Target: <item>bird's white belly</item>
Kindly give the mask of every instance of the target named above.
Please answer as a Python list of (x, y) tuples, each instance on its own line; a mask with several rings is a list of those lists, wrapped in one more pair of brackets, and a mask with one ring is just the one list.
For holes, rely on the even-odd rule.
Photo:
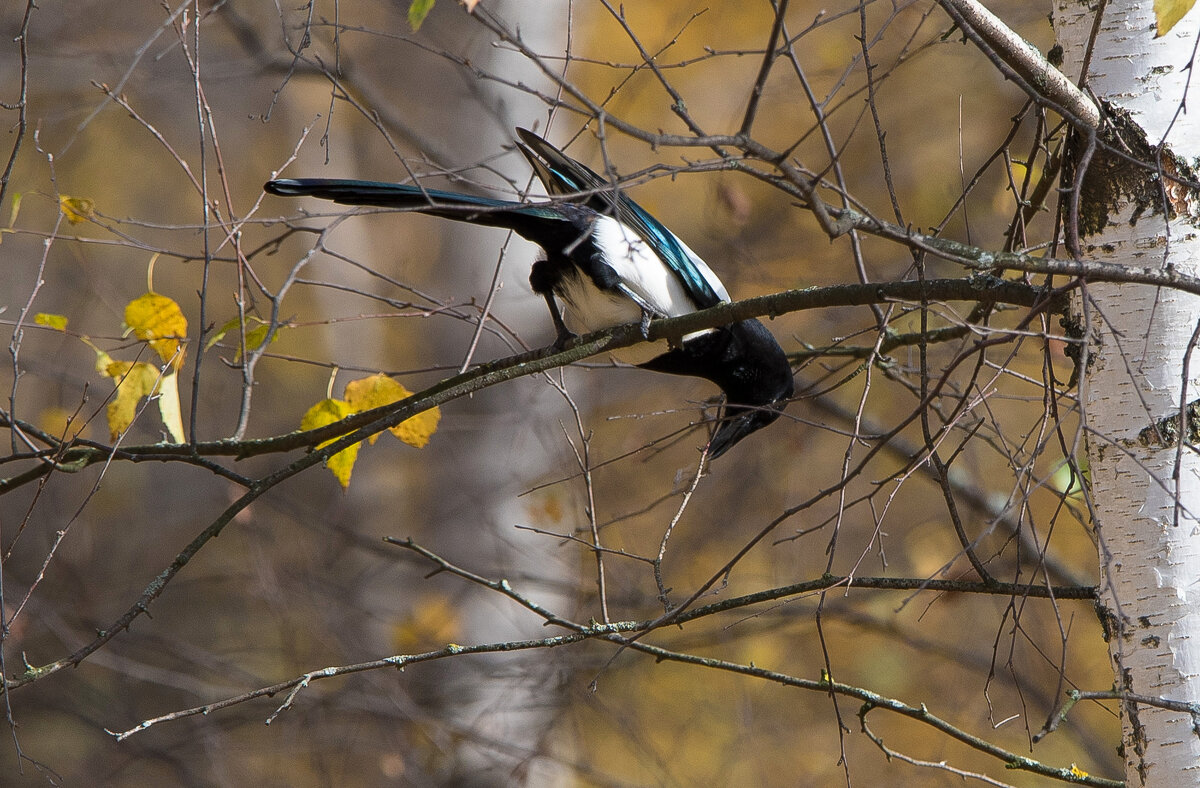
[[(641, 322), (642, 314), (641, 307), (623, 294), (603, 291), (596, 287), (589, 277), (577, 271), (573, 271), (562, 279), (556, 291), (562, 302), (565, 322), (571, 331), (581, 334), (625, 324)], [(642, 364), (669, 350), (669, 344), (664, 340), (651, 343), (642, 343), (617, 350), (610, 354), (614, 359), (627, 364)], [(709, 332), (706, 330), (685, 335), (684, 340)], [(675, 316), (694, 311), (695, 308), (676, 312)], [(641, 298), (642, 293), (635, 289)]]
[(570, 328), (578, 333), (585, 333), (641, 320), (641, 309), (637, 304), (623, 294), (602, 291), (596, 287), (589, 277), (577, 271), (571, 271), (559, 284), (559, 294), (567, 307), (565, 318)]
[[(641, 318), (641, 308), (623, 294), (605, 292), (598, 289), (586, 275), (573, 271), (560, 282), (557, 292), (564, 308), (564, 320), (571, 331), (581, 334), (625, 324), (639, 322)], [(627, 364), (641, 364), (667, 351), (669, 345), (664, 341), (652, 343), (644, 343), (620, 349), (611, 354), (614, 359)]]

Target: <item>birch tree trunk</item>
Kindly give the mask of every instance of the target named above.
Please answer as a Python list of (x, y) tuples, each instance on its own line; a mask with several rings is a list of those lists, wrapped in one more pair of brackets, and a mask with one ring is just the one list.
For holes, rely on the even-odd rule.
[[(1200, 399), (1199, 360), (1190, 352), (1200, 316), (1200, 298), (1179, 291), (1132, 285), (1089, 286), (1080, 305), (1088, 332), (1080, 384), (1090, 464), (1091, 503), (1100, 555), (1101, 615), (1108, 637), (1116, 688), (1127, 695), (1121, 706), (1127, 785), (1165, 786), (1200, 784), (1200, 735), (1191, 714), (1133, 700), (1129, 695), (1200, 702), (1200, 461), (1195, 452), (1197, 422), (1180, 424), (1181, 405)], [(1196, 274), (1200, 255), (1197, 193), (1174, 178), (1196, 183), (1194, 163), (1200, 155), (1200, 116), (1181, 112), (1186, 97), (1197, 98), (1187, 67), (1193, 56), (1200, 16), (1196, 8), (1163, 37), (1156, 38), (1153, 4), (1144, 0), (1117, 0), (1102, 5), (1097, 25), (1095, 4), (1056, 0), (1054, 22), (1064, 53), (1063, 72), (1091, 90), (1105, 107), (1106, 122), (1097, 139), (1143, 163), (1137, 165), (1098, 146), (1088, 163), (1085, 144), (1079, 144), (1075, 168), (1086, 167), (1080, 195), (1079, 226), (1080, 255), (1087, 259)], [(1086, 49), (1095, 29), (1090, 59)]]

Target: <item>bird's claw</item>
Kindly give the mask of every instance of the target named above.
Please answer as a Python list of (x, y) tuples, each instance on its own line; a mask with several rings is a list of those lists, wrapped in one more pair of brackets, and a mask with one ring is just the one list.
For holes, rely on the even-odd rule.
[(650, 325), (655, 316), (651, 311), (643, 310), (641, 314), (640, 324), (640, 331), (643, 339), (648, 340), (650, 335), (649, 332)]
[(579, 336), (567, 329), (564, 328), (560, 330), (551, 346), (555, 352), (559, 352), (565, 349), (568, 343)]

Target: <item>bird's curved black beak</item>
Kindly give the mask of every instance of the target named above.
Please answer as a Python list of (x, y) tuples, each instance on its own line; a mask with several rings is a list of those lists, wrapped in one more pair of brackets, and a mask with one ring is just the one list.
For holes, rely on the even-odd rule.
[(723, 419), (708, 444), (708, 455), (709, 461), (718, 458), (743, 438), (775, 421), (779, 416), (785, 403), (781, 401), (754, 408), (744, 408), (733, 405), (726, 405)]

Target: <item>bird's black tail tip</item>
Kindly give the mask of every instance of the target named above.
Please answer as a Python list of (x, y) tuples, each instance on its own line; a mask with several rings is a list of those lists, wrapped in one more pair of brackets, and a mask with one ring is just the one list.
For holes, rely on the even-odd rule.
[(269, 181), (264, 184), (263, 189), (266, 193), (282, 196), (296, 196), (301, 193), (298, 190), (299, 182), (291, 179), (278, 179)]

